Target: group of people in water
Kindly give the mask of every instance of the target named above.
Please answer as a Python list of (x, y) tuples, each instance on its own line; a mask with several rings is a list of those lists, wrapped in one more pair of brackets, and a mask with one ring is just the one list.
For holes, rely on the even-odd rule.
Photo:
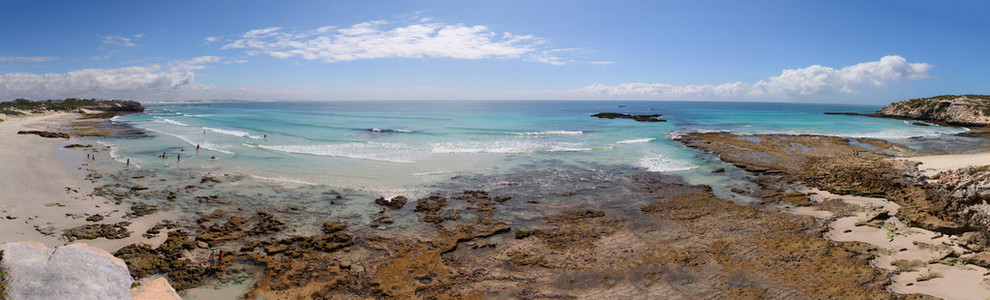
[[(162, 155), (157, 156), (163, 160), (167, 160), (169, 157), (167, 151), (163, 151)], [(95, 154), (87, 154), (87, 160), (95, 160), (96, 158)], [(176, 161), (179, 162), (181, 161), (181, 153), (176, 153)], [(196, 146), (196, 153), (198, 154), (201, 147), (198, 143)], [(215, 161), (216, 159), (215, 155), (212, 155), (210, 158), (211, 161)], [(128, 158), (125, 165), (130, 166), (130, 159)], [(267, 140), (267, 134), (264, 134), (263, 138)], [(180, 149), (180, 151), (185, 151), (184, 149)], [(206, 131), (203, 132), (206, 134)]]

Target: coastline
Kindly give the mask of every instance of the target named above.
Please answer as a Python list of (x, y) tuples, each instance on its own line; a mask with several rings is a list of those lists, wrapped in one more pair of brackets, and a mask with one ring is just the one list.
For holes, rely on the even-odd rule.
[[(573, 256), (591, 259), (605, 254), (621, 257), (616, 260), (609, 260), (610, 267), (615, 268), (614, 273), (623, 268), (628, 263), (626, 254), (620, 250), (625, 246), (632, 246), (638, 251), (651, 251), (648, 243), (644, 244), (640, 239), (643, 235), (652, 236), (661, 231), (670, 231), (665, 234), (674, 234), (678, 236), (669, 241), (677, 241), (682, 236), (689, 237), (693, 242), (679, 242), (678, 250), (671, 252), (667, 250), (649, 254), (660, 258), (655, 261), (647, 261), (646, 264), (661, 262), (665, 265), (670, 264), (678, 266), (682, 264), (696, 264), (707, 259), (707, 254), (697, 253), (696, 247), (703, 247), (712, 242), (723, 243), (727, 240), (732, 240), (732, 236), (717, 230), (705, 229), (700, 232), (710, 236), (703, 238), (692, 237), (697, 234), (695, 227), (718, 226), (724, 226), (723, 222), (731, 223), (739, 221), (746, 226), (752, 226), (768, 220), (780, 220), (801, 223), (801, 219), (779, 214), (788, 214), (780, 211), (771, 206), (759, 209), (736, 204), (720, 199), (713, 202), (691, 203), (681, 203), (676, 206), (666, 207), (670, 209), (692, 211), (687, 213), (690, 217), (665, 215), (662, 210), (652, 210), (652, 206), (664, 207), (670, 204), (662, 202), (647, 204), (641, 208), (643, 213), (652, 214), (663, 219), (658, 223), (666, 225), (657, 225), (657, 220), (651, 221), (641, 216), (632, 217), (636, 214), (629, 211), (605, 209), (601, 211), (585, 208), (580, 205), (576, 206), (567, 206), (567, 209), (546, 210), (546, 207), (539, 208), (535, 214), (545, 216), (546, 223), (557, 226), (563, 226), (572, 232), (566, 233), (574, 236), (565, 237), (564, 241), (571, 238), (588, 239), (595, 240), (595, 244), (603, 248), (582, 249), (575, 252), (563, 253), (554, 248), (544, 249), (540, 247), (540, 242), (562, 243), (559, 236), (547, 235), (547, 227), (540, 227), (541, 222), (531, 222), (521, 228), (516, 223), (512, 223), (512, 229), (516, 231), (516, 240), (499, 237), (497, 235), (509, 231), (498, 227), (491, 229), (485, 227), (478, 227), (477, 220), (487, 220), (487, 216), (474, 219), (474, 223), (466, 222), (471, 226), (475, 226), (468, 232), (476, 232), (480, 230), (485, 233), (480, 234), (474, 233), (468, 235), (465, 241), (463, 236), (454, 235), (454, 241), (449, 241), (450, 237), (441, 236), (442, 230), (429, 230), (413, 235), (410, 242), (410, 236), (406, 236), (401, 232), (395, 232), (389, 230), (409, 230), (403, 225), (393, 225), (391, 219), (409, 219), (410, 214), (392, 213), (386, 214), (384, 208), (376, 214), (372, 212), (362, 212), (354, 213), (346, 223), (352, 227), (346, 231), (355, 236), (354, 240), (358, 241), (353, 251), (345, 247), (344, 253), (339, 253), (329, 257), (317, 256), (310, 257), (303, 253), (305, 259), (310, 259), (309, 263), (320, 260), (328, 260), (339, 266), (335, 267), (341, 272), (356, 272), (360, 269), (360, 274), (375, 274), (364, 268), (379, 267), (378, 272), (404, 270), (389, 270), (397, 264), (401, 265), (409, 263), (396, 261), (392, 258), (384, 260), (361, 258), (368, 255), (368, 251), (378, 251), (385, 249), (389, 256), (396, 255), (409, 254), (408, 250), (398, 250), (418, 243), (425, 243), (430, 245), (454, 243), (452, 249), (442, 248), (444, 252), (437, 253), (429, 259), (437, 259), (441, 262), (434, 262), (418, 267), (428, 270), (450, 272), (450, 266), (445, 266), (446, 261), (452, 257), (463, 262), (471, 262), (478, 259), (473, 257), (472, 251), (483, 251), (487, 255), (491, 255), (512, 261), (508, 263), (515, 268), (537, 268), (543, 276), (560, 276), (544, 268), (560, 269), (555, 272), (565, 272), (569, 270), (560, 259)], [(124, 212), (129, 210), (128, 205), (115, 204), (101, 197), (86, 196), (94, 191), (97, 185), (82, 178), (91, 174), (98, 174), (110, 177), (122, 168), (120, 163), (112, 160), (109, 156), (109, 150), (102, 146), (97, 145), (93, 148), (85, 148), (81, 151), (77, 149), (63, 149), (63, 145), (79, 141), (75, 138), (67, 140), (59, 139), (49, 139), (31, 135), (16, 135), (16, 131), (20, 130), (33, 129), (43, 130), (51, 128), (59, 128), (75, 120), (80, 115), (74, 114), (52, 114), (46, 115), (11, 118), (0, 124), (0, 139), (13, 142), (0, 144), (0, 155), (6, 158), (0, 167), (8, 171), (0, 178), (0, 182), (7, 186), (17, 186), (19, 189), (9, 191), (0, 198), (0, 211), (6, 211), (0, 214), (0, 218), (13, 214), (19, 218), (13, 219), (0, 219), (0, 224), (14, 230), (6, 230), (0, 235), (0, 239), (7, 241), (29, 240), (42, 242), (51, 247), (69, 244), (56, 235), (45, 235), (38, 230), (50, 227), (60, 230), (91, 223), (80, 218), (76, 219), (64, 215), (69, 212), (84, 215), (99, 214), (109, 216), (99, 223), (115, 223), (123, 221), (135, 222), (128, 226), (126, 230), (134, 232), (129, 238), (111, 240), (100, 238), (83, 241), (90, 245), (110, 251), (116, 251), (126, 245), (141, 243), (150, 244), (152, 248), (158, 247), (167, 238), (172, 239), (172, 234), (161, 234), (151, 239), (143, 238), (140, 234), (164, 218), (165, 213), (160, 212), (134, 219), (123, 219)], [(951, 244), (953, 241), (947, 237), (931, 232), (908, 227), (895, 219), (891, 220), (898, 227), (921, 232), (903, 240), (900, 236), (887, 243), (883, 237), (887, 229), (855, 226), (860, 215), (837, 218), (833, 221), (827, 222), (828, 229), (819, 237), (797, 235), (789, 229), (779, 228), (769, 229), (765, 234), (771, 235), (780, 234), (795, 235), (784, 242), (789, 245), (798, 242), (792, 239), (796, 238), (803, 243), (810, 243), (823, 248), (815, 251), (823, 251), (829, 255), (836, 255), (834, 251), (845, 251), (864, 255), (872, 250), (857, 250), (856, 246), (842, 243), (851, 241), (866, 242), (883, 249), (891, 248), (908, 249), (907, 245), (916, 246), (910, 242), (922, 242), (934, 244), (946, 243)], [(893, 261), (900, 259), (907, 260), (920, 259), (938, 254), (938, 250), (927, 251), (923, 249), (917, 250), (913, 247), (910, 251), (896, 251), (890, 254), (879, 253), (871, 253), (877, 257), (871, 260), (872, 268), (881, 272), (890, 272), (891, 284), (887, 285), (890, 290), (900, 293), (919, 293), (942, 296), (951, 299), (953, 295), (960, 295), (947, 283), (968, 285), (973, 283), (974, 274), (987, 271), (979, 267), (966, 270), (941, 266), (936, 263), (927, 264), (927, 269), (922, 270), (896, 271), (889, 264)], [(185, 295), (189, 296), (202, 295), (210, 295), (205, 297), (224, 297), (242, 293), (247, 289), (251, 290), (255, 295), (278, 296), (298, 295), (293, 293), (285, 294), (270, 286), (258, 289), (248, 281), (241, 280), (232, 282), (229, 278), (219, 283), (210, 283), (192, 288), (186, 288)], [(889, 214), (894, 215), (897, 209), (896, 204), (884, 202), (880, 199), (862, 199), (851, 196), (839, 196), (816, 190), (809, 190), (803, 192), (812, 196), (809, 199), (813, 202), (821, 202), (828, 198), (839, 198), (848, 203), (859, 205), (867, 204), (889, 208)], [(199, 220), (195, 221), (201, 229), (194, 241), (203, 242), (201, 237), (210, 234), (218, 234), (222, 237), (231, 233), (226, 232), (212, 233), (217, 226), (227, 227), (234, 222), (240, 213), (216, 209), (211, 216), (223, 211), (218, 223), (213, 224), (209, 223), (199, 224)], [(283, 250), (273, 250), (276, 245), (283, 248), (284, 244), (264, 245), (261, 256), (255, 252), (247, 251), (232, 258), (236, 260), (263, 262), (271, 267), (273, 257), (278, 257)], [(269, 208), (258, 208), (244, 204), (248, 214), (257, 209), (261, 217), (263, 212), (270, 211), (283, 220), (289, 216), (299, 213), (300, 208), (273, 206)], [(775, 257), (772, 249), (762, 249), (754, 252), (749, 250), (741, 252), (746, 260), (753, 259), (765, 260), (775, 264), (779, 258)], [(215, 170), (204, 174), (218, 178), (217, 184), (230, 183), (237, 185), (242, 185), (236, 179), (228, 178), (223, 170)], [(407, 292), (421, 288), (428, 288), (432, 293), (443, 294), (446, 290), (439, 287), (435, 284), (414, 284), (402, 288)], [(613, 291), (607, 283), (604, 287), (598, 286), (591, 288), (587, 295), (607, 295), (618, 296), (622, 294)], [(822, 220), (828, 220), (835, 216), (820, 212), (796, 211), (797, 215), (812, 215)], [(192, 248), (197, 251), (185, 255), (197, 260), (206, 255), (207, 247), (198, 247), (204, 249), (197, 249), (194, 242)], [(942, 278), (934, 278), (925, 282), (916, 281), (921, 272), (938, 273)], [(423, 281), (422, 277), (410, 277), (406, 275), (388, 275), (393, 277), (387, 280), (408, 280), (414, 282)], [(816, 270), (828, 266), (830, 262), (816, 262), (812, 265), (805, 265), (803, 270)], [(990, 295), (985, 288), (975, 291), (970, 291), (963, 297), (977, 296), (981, 297)], [(152, 170), (129, 170), (122, 175), (153, 174), (157, 171)], [(617, 225), (611, 220), (617, 216), (633, 218), (625, 222), (632, 222), (627, 225)], [(771, 169), (746, 167), (745, 170), (757, 173), (773, 173)], [(672, 228), (667, 223), (679, 223), (687, 228), (692, 228), (691, 231), (679, 231)], [(572, 216), (574, 209), (592, 212), (593, 217), (581, 216)], [(96, 162), (87, 161), (80, 158), (85, 156), (83, 152), (96, 154), (98, 158)], [(661, 180), (656, 183), (662, 188), (660, 194), (668, 193), (662, 190), (676, 186)], [(207, 181), (207, 177), (203, 177), (202, 182), (197, 176), (193, 181), (201, 183), (199, 189), (205, 189), (202, 184), (205, 183), (212, 187), (214, 183)], [(487, 263), (489, 268), (496, 268), (495, 263), (506, 263), (496, 260), (482, 259), (481, 263)], [(173, 182), (174, 178), (170, 178), (168, 183), (163, 186), (169, 188), (177, 188), (183, 183)], [(373, 228), (368, 228), (364, 214), (370, 214), (376, 220), (371, 224)], [(850, 261), (855, 261), (860, 258), (849, 259), (843, 258), (837, 261), (842, 263), (844, 268), (848, 268)], [(646, 233), (628, 228), (635, 224), (637, 226), (645, 226), (649, 229)], [(294, 235), (304, 232), (308, 233), (313, 231), (300, 227), (292, 229)], [(676, 290), (680, 292), (682, 296), (691, 294), (686, 294), (675, 285), (671, 287), (667, 282), (663, 288)], [(708, 279), (713, 284), (717, 284), (720, 277), (725, 275), (716, 272), (716, 276)], [(715, 266), (721, 266), (728, 263), (721, 257), (714, 257), (718, 262)], [(495, 272), (495, 276), (520, 276), (511, 272), (502, 273)], [(861, 284), (873, 285), (882, 283), (881, 278), (867, 283), (859, 282)], [(516, 286), (517, 291), (503, 295), (525, 295), (525, 289), (520, 292)], [(520, 232), (526, 232), (533, 235), (533, 238), (520, 238)], [(236, 249), (239, 244), (233, 243), (219, 249)], [(389, 281), (381, 281), (377, 276), (384, 276), (380, 272), (372, 282), (381, 284)], [(804, 225), (804, 231), (815, 231), (816, 226)], [(473, 292), (478, 293), (485, 291), (490, 293), (492, 290), (479, 287)], [(793, 274), (785, 279), (774, 280), (794, 280), (801, 277)], [(702, 220), (689, 215), (699, 214), (703, 216), (712, 215)], [(552, 283), (543, 283), (545, 287), (562, 288)], [(546, 295), (568, 295), (564, 290), (557, 290), (557, 294)], [(461, 207), (466, 214), (468, 210), (476, 209), (471, 206)], [(217, 292), (212, 291), (211, 286), (224, 291), (217, 296)], [(583, 266), (576, 270), (571, 271), (586, 272), (587, 266)], [(214, 241), (207, 240), (209, 249), (214, 248)], [(445, 187), (448, 192), (456, 191), (458, 187)], [(668, 277), (660, 277), (661, 281), (666, 280), (676, 282), (676, 280)], [(471, 242), (471, 247), (462, 246), (458, 249), (457, 245)], [(663, 235), (653, 237), (662, 240), (671, 238)], [(311, 290), (312, 286), (304, 285), (298, 289)], [(574, 194), (574, 191), (561, 191), (562, 195)], [(745, 295), (745, 293), (733, 290), (734, 295)], [(599, 276), (593, 272), (580, 276)], [(611, 216), (607, 219), (601, 219), (599, 214)], [(753, 243), (750, 241), (736, 241), (732, 243)], [(383, 241), (386, 237), (395, 240), (389, 242)], [(740, 249), (722, 249), (718, 251), (731, 251)], [(208, 211), (199, 212), (205, 218)], [(829, 241), (830, 246), (822, 245), (824, 241)], [(297, 190), (287, 189), (290, 193), (297, 193)], [(511, 285), (509, 280), (499, 284)], [(557, 246), (576, 246), (564, 243)], [(153, 277), (141, 280), (148, 283)], [(140, 182), (130, 182), (135, 186), (139, 186)], [(601, 204), (596, 204), (593, 208), (602, 208)], [(788, 281), (779, 284), (789, 285), (793, 284)], [(544, 218), (538, 217), (526, 217), (538, 220)], [(498, 245), (499, 251), (490, 250)], [(754, 218), (747, 214), (755, 214), (759, 217)], [(623, 287), (627, 287), (625, 282), (619, 282)], [(456, 273), (440, 273), (449, 276)], [(226, 242), (220, 241), (215, 245), (221, 245)], [(49, 203), (58, 203), (58, 205), (44, 205)], [(439, 210), (442, 212), (450, 213), (450, 210)], [(207, 200), (207, 205), (202, 207), (208, 207), (211, 200)], [(350, 265), (361, 265), (359, 269)], [(218, 201), (225, 201), (221, 195)], [(594, 234), (588, 237), (586, 231)], [(418, 204), (415, 212), (420, 212)], [(441, 219), (449, 216), (441, 214)], [(485, 230), (496, 230), (493, 232), (485, 232)], [(488, 246), (474, 247), (479, 244)], [(386, 295), (390, 295), (388, 291), (383, 291)], [(953, 160), (949, 160), (958, 163), (959, 159)], [(885, 144), (876, 147), (887, 147)], [(70, 188), (67, 193), (64, 187)], [(451, 201), (458, 198), (452, 196)], [(231, 208), (237, 206), (221, 206)], [(324, 224), (324, 232), (328, 225)], [(701, 198), (709, 201), (714, 199)], [(532, 211), (524, 214), (534, 214)], [(264, 216), (260, 222), (265, 222)], [(16, 225), (11, 228), (6, 225)], [(506, 254), (510, 257), (500, 257)], [(525, 280), (535, 280), (533, 277)], [(709, 294), (693, 294), (697, 295), (711, 295)], [(455, 222), (455, 218), (448, 222)], [(362, 227), (354, 228), (358, 224)], [(279, 233), (279, 237), (286, 236)], [(730, 294), (716, 294), (725, 296)], [(596, 252), (605, 250), (605, 253)], [(505, 207), (500, 209), (504, 210), (509, 208)], [(229, 220), (225, 218), (232, 215)], [(277, 191), (276, 194), (285, 192)], [(439, 220), (444, 223), (444, 218)], [(125, 185), (124, 188), (132, 188)], [(133, 204), (131, 200), (127, 204)], [(305, 194), (306, 190), (300, 192)], [(563, 212), (560, 216), (556, 214)], [(557, 220), (568, 220), (563, 222)], [(129, 263), (133, 261), (126, 259)], [(560, 183), (570, 183), (565, 181)], [(415, 214), (411, 214), (414, 219)], [(350, 241), (350, 236), (346, 239)], [(781, 240), (772, 240), (777, 242)], [(297, 293), (302, 291), (293, 291)]]
[[(0, 124), (0, 155), (0, 170), (0, 186), (6, 187), (0, 195), (0, 223), (5, 228), (0, 233), (0, 240), (7, 242), (26, 240), (40, 242), (49, 247), (63, 246), (70, 243), (60, 237), (61, 230), (94, 223), (85, 220), (86, 217), (99, 214), (107, 217), (103, 222), (115, 222), (131, 221), (130, 231), (143, 232), (158, 222), (155, 216), (134, 220), (124, 220), (121, 212), (128, 211), (127, 207), (110, 202), (101, 197), (89, 196), (97, 185), (84, 179), (88, 170), (92, 170), (96, 163), (112, 161), (106, 150), (98, 145), (86, 149), (97, 157), (95, 162), (86, 161), (84, 152), (62, 147), (80, 141), (78, 138), (62, 139), (45, 138), (34, 135), (17, 135), (18, 130), (55, 130), (66, 126), (81, 116), (76, 113), (52, 113), (47, 114), (10, 117)], [(85, 241), (91, 246), (113, 251), (131, 243), (140, 242), (159, 243), (165, 239), (145, 240), (138, 233), (127, 238), (111, 240), (101, 238)]]

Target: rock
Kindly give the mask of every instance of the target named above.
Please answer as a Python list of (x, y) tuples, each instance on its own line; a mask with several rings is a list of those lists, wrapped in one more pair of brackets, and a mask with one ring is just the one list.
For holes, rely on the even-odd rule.
[(717, 168), (713, 170), (712, 169), (711, 173), (721, 173), (725, 172), (725, 168)]
[(958, 241), (960, 245), (970, 250), (978, 252), (985, 250), (988, 243), (988, 238), (987, 233), (980, 231), (970, 231), (962, 234)]
[(810, 206), (812, 203), (809, 198), (806, 194), (799, 192), (794, 191), (783, 194), (783, 202), (791, 205), (798, 206)]
[(80, 144), (72, 144), (64, 146), (64, 148), (88, 148), (93, 146), (89, 144), (84, 145)]
[(170, 285), (165, 277), (160, 277), (156, 279), (140, 285), (137, 289), (132, 292), (132, 296), (134, 300), (180, 300), (182, 299), (177, 293), (174, 288)]
[(387, 207), (393, 209), (400, 209), (407, 203), (408, 199), (403, 196), (397, 196), (387, 201), (384, 197), (380, 197), (375, 200), (376, 204)]
[(641, 122), (665, 122), (667, 120), (659, 119), (662, 115), (658, 114), (642, 115), (632, 115), (620, 113), (615, 113), (607, 112), (605, 113), (598, 113), (591, 115), (592, 117), (610, 119), (614, 119), (618, 118), (625, 119), (630, 119)]
[(17, 134), (33, 134), (48, 138), (63, 138), (67, 139), (70, 138), (69, 134), (65, 133), (55, 132), (43, 131), (32, 130), (28, 131), (18, 131)]
[(873, 209), (865, 211), (859, 214), (858, 219), (859, 221), (864, 223), (869, 222), (875, 220), (885, 220), (889, 218), (889, 212), (883, 209), (878, 207), (874, 207)]
[(133, 281), (125, 263), (104, 250), (77, 243), (52, 249), (35, 242), (14, 242), (0, 245), (0, 251), (3, 251), (2, 266), (8, 269), (9, 275), (5, 278), (8, 284), (9, 299), (131, 299), (130, 286)]
[(201, 241), (197, 241), (197, 246), (200, 248), (205, 249), (209, 248), (209, 244), (205, 242)]
[(944, 95), (928, 98), (910, 99), (892, 103), (882, 108), (876, 115), (882, 117), (899, 118), (962, 126), (985, 126), (990, 125), (990, 114), (986, 114), (990, 108), (990, 96), (982, 95)]
[(343, 230), (346, 229), (347, 225), (343, 223), (327, 221), (323, 225), (323, 232), (326, 234), (332, 234)]
[(394, 222), (394, 220), (390, 217), (385, 215), (381, 215), (377, 217), (376, 217), (374, 221), (374, 222), (381, 223), (390, 224)]
[(103, 220), (104, 220), (104, 218), (103, 216), (99, 214), (95, 214), (86, 218), (87, 221), (94, 222), (99, 222)]
[(990, 268), (990, 252), (981, 252), (975, 253), (970, 255), (961, 257), (962, 261), (966, 263), (975, 265), (986, 268)]
[(115, 224), (94, 224), (84, 225), (68, 229), (63, 232), (63, 236), (72, 241), (79, 239), (94, 239), (102, 237), (109, 239), (121, 239), (129, 237), (131, 233), (127, 228), (131, 223), (129, 222), (120, 222)]

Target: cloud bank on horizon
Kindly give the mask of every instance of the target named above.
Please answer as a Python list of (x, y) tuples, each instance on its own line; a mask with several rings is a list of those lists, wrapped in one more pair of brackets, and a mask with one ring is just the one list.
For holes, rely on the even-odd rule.
[(546, 91), (547, 94), (569, 95), (582, 98), (621, 99), (646, 99), (667, 100), (718, 99), (743, 97), (761, 99), (787, 99), (792, 100), (817, 96), (857, 93), (857, 89), (865, 85), (876, 87), (884, 87), (889, 83), (933, 78), (929, 73), (933, 65), (925, 63), (910, 63), (903, 57), (896, 55), (887, 55), (877, 61), (865, 62), (837, 69), (819, 65), (815, 65), (804, 68), (783, 70), (781, 74), (750, 84), (739, 82), (726, 83), (715, 85), (711, 84), (693, 85), (676, 85), (660, 83), (626, 83), (614, 85), (605, 85), (597, 83), (574, 90), (564, 91)]

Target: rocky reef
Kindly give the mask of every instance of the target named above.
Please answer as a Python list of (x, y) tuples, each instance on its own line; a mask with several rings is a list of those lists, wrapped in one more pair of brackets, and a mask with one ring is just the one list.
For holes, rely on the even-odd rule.
[(883, 108), (874, 115), (881, 117), (910, 119), (957, 126), (978, 127), (985, 127), (990, 126), (990, 96), (984, 95), (943, 95), (927, 98), (910, 99), (892, 103)]
[[(912, 154), (906, 147), (879, 140), (860, 139), (854, 140), (836, 137), (799, 135), (737, 135), (729, 133), (690, 133), (677, 138), (685, 145), (718, 154), (720, 158), (755, 174), (754, 181), (784, 190), (807, 186), (837, 194), (886, 198), (902, 206), (895, 215), (907, 224), (946, 234), (978, 237), (990, 229), (990, 208), (983, 204), (984, 195), (990, 195), (990, 173), (986, 167), (966, 169), (942, 174), (935, 180), (922, 176), (915, 163), (887, 158)], [(969, 249), (981, 249), (987, 246), (985, 238), (968, 239)]]
[(598, 113), (591, 115), (592, 117), (610, 119), (630, 119), (641, 122), (666, 122), (666, 120), (658, 118), (663, 116), (659, 114), (639, 115), (633, 115), (620, 113), (608, 112), (604, 112), (602, 113)]

